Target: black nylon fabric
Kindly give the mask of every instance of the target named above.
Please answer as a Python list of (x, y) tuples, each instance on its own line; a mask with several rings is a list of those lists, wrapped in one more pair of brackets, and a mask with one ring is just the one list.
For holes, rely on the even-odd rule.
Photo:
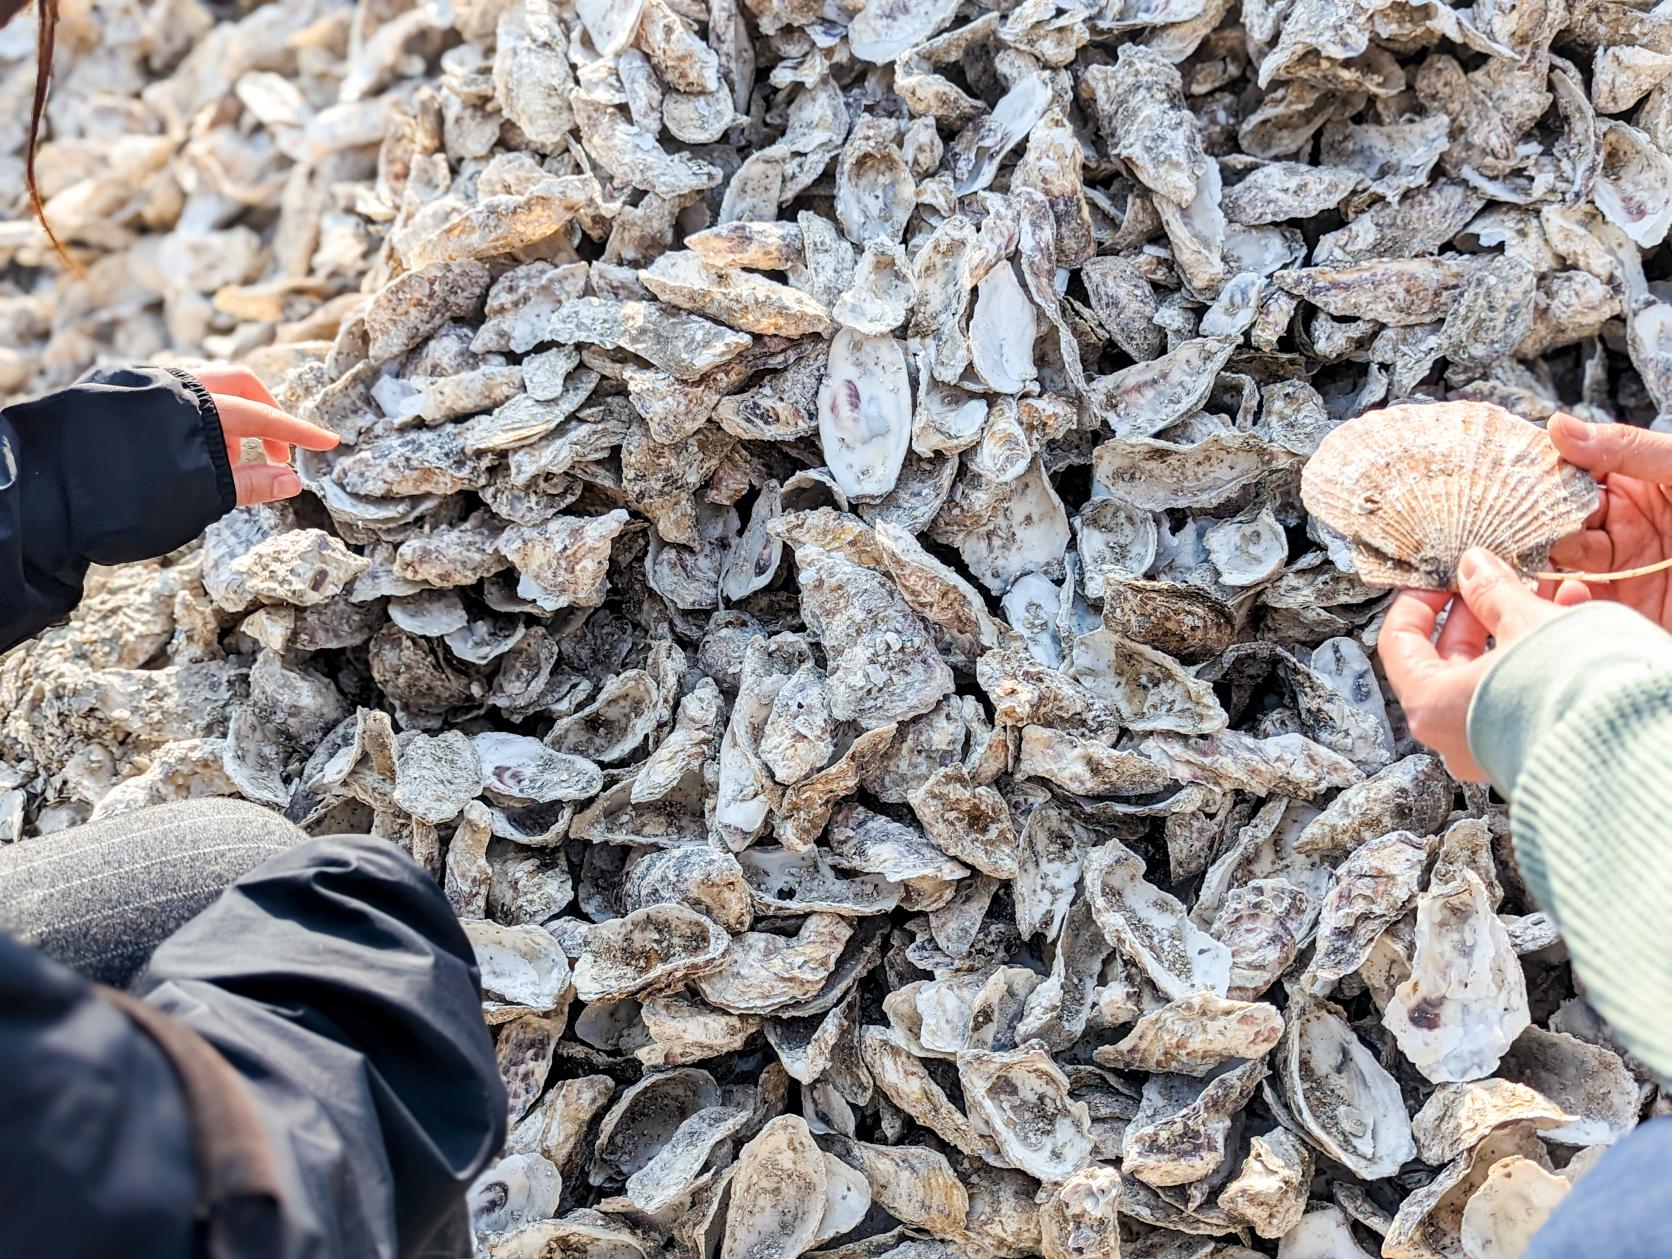
[[(310, 839), (254, 869), (159, 947), (132, 991), (197, 1030), (244, 1077), (267, 1132), (285, 1191), (279, 1252), (287, 1259), (409, 1259), (469, 1252), (436, 1245), (439, 1237), (458, 1238), (465, 1189), (501, 1149), (507, 1128), (507, 1101), (479, 1004), (478, 978), (468, 940), (433, 880), (393, 843), (365, 836)], [(62, 1258), (187, 1259), (201, 1252), (193, 1230), (196, 1189), (180, 1087), (156, 1045), (72, 973), (0, 934), (0, 1179), (0, 1254)]]
[(152, 559), (185, 545), (236, 505), (235, 487), (218, 415), (211, 397), (192, 377), (159, 368), (127, 367), (92, 371), (73, 387), (0, 410), (0, 650), (8, 649), (66, 615), (78, 602), (87, 566)]
[(0, 933), (0, 1255), (23, 1257), (137, 1256), (146, 1259), (186, 1259), (191, 1254), (197, 1189), (183, 1099), (171, 1066), (159, 1048), (115, 1008), (95, 997), (84, 979)]
[(286, 1259), (392, 1259), (415, 1254), (462, 1209), (463, 1192), (504, 1144), (508, 1104), (480, 1007), (479, 981), (471, 946), (437, 885), (406, 854), (386, 840), (363, 837), (313, 839), (261, 865), (159, 947), (133, 990), (201, 1033), (246, 1077), (273, 1135), (280, 1173), (287, 1183)]

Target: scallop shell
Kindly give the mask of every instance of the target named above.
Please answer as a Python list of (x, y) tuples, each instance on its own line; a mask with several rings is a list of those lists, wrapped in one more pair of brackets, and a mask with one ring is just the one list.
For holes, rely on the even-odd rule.
[(1337, 427), (1321, 442), (1302, 474), (1302, 498), (1313, 516), (1349, 539), (1360, 580), (1373, 587), (1455, 588), (1457, 562), (1468, 547), (1486, 548), (1525, 574), (1544, 569), (1552, 543), (1578, 530), (1600, 502), (1600, 492), (1589, 474), (1561, 462), (1544, 431), (1487, 402), (1454, 402), (1431, 405), (1405, 405), (1372, 412)]

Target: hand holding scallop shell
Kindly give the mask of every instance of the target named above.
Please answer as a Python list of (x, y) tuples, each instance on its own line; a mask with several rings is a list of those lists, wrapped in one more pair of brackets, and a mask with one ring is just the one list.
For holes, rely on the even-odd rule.
[[(1528, 591), (1511, 568), (1486, 551), (1476, 549), (1467, 553), (1460, 566), (1462, 610), (1454, 606), (1439, 642), (1435, 638), (1438, 616), (1449, 600), (1445, 592), (1406, 591), (1392, 604), (1382, 628), (1378, 649), (1392, 689), (1401, 703), (1411, 735), (1444, 758), (1448, 772), (1465, 781), (1485, 781), (1469, 750), (1466, 732), (1468, 707), (1491, 661), (1486, 642), (1490, 636), (1498, 648), (1561, 613), (1559, 605)], [(1577, 586), (1563, 587), (1563, 597)]]

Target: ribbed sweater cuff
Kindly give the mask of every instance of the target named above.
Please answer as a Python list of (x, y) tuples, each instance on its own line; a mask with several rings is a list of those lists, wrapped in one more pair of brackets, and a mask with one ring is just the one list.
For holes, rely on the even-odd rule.
[[(1571, 740), (1558, 729), (1565, 719), (1604, 696), (1645, 677), (1672, 678), (1672, 639), (1646, 618), (1616, 603), (1585, 604), (1545, 624), (1498, 654), (1470, 705), (1466, 734), (1474, 758), (1502, 794), (1515, 801), (1518, 781), (1530, 757), (1550, 739)], [(1587, 749), (1575, 748), (1567, 754), (1583, 754)]]

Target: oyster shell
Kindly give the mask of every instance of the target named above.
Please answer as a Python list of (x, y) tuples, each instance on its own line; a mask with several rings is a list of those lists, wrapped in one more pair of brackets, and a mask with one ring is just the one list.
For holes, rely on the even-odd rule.
[(904, 354), (899, 342), (889, 336), (866, 336), (844, 327), (832, 341), (824, 378), (818, 393), (819, 434), (827, 465), (844, 495), (874, 501), (893, 489), (910, 444), (912, 405)]
[(1416, 1145), (1397, 1084), (1361, 1043), (1334, 1007), (1319, 1001), (1299, 1001), (1288, 1007), (1284, 1037), (1276, 1052), (1274, 1086), (1305, 1137), (1319, 1149), (1369, 1181), (1390, 1175), (1416, 1154)]
[(747, 1256), (794, 1258), (815, 1243), (826, 1208), (827, 1177), (824, 1154), (816, 1147), (804, 1119), (787, 1115), (773, 1119), (741, 1150), (732, 1183), (721, 1250), (722, 1259), (743, 1259)]
[(1300, 1224), (1306, 1209), (1314, 1165), (1313, 1152), (1294, 1134), (1280, 1126), (1262, 1136), (1251, 1136), (1249, 1153), (1240, 1170), (1218, 1195), (1218, 1204), (1229, 1213), (1248, 1222), (1257, 1234), (1265, 1238), (1283, 1238)]
[(1123, 1041), (1093, 1051), (1100, 1064), (1125, 1070), (1205, 1075), (1229, 1059), (1260, 1059), (1277, 1044), (1283, 1033), (1283, 1019), (1275, 1007), (1266, 1004), (1231, 1001), (1200, 991), (1143, 1014)]
[(585, 1002), (616, 1000), (711, 973), (722, 966), (730, 941), (726, 933), (698, 913), (682, 905), (658, 904), (639, 909), (588, 930), (574, 972), (575, 992)]
[(1045, 1182), (1062, 1181), (1089, 1161), (1091, 1154), (1089, 1114), (1085, 1104), (1070, 1100), (1067, 1079), (1044, 1051), (1034, 1045), (1003, 1052), (964, 1050), (957, 1055), (959, 1079), (968, 1106), (992, 1137), (1004, 1162)]
[(1491, 909), (1484, 886), (1474, 870), (1462, 869), (1452, 881), (1434, 886), (1418, 901), (1415, 951), (1411, 977), (1398, 987), (1383, 1016), (1404, 1054), (1429, 1078), (1439, 1082), (1481, 1078), (1492, 1073), (1503, 1053), (1530, 1021), (1524, 976), (1506, 930)]

